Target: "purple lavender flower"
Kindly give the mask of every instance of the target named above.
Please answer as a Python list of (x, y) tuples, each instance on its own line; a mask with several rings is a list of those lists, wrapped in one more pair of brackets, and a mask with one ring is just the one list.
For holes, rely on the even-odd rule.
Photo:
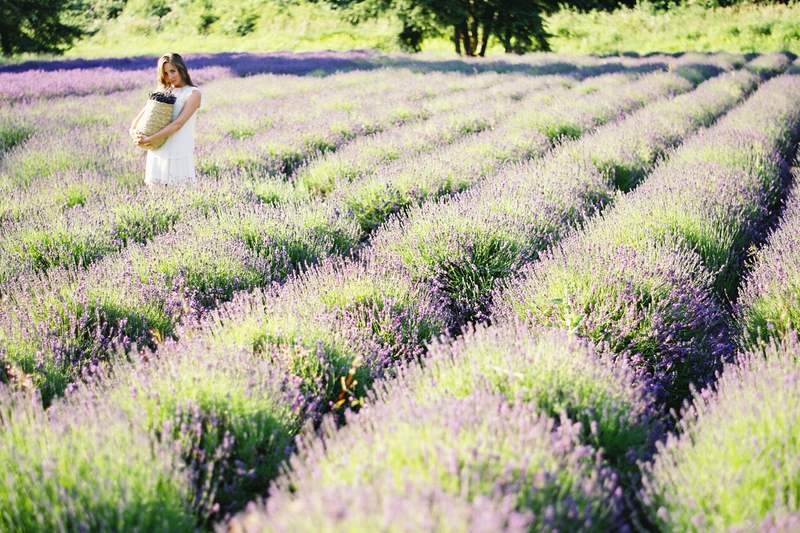
[(778, 227), (758, 254), (753, 269), (747, 277), (739, 295), (736, 307), (736, 318), (742, 347), (751, 348), (759, 342), (782, 339), (800, 330), (800, 257), (797, 252), (800, 248), (800, 194), (795, 186), (786, 203), (786, 207)]
[(760, 350), (740, 356), (736, 362), (727, 366), (713, 389), (698, 392), (684, 412), (678, 434), (670, 435), (646, 469), (642, 499), (654, 523), (663, 531), (695, 530), (790, 531), (797, 523), (800, 470), (798, 429), (800, 425), (800, 373), (798, 340), (794, 338), (769, 347), (765, 353)]
[(193, 531), (197, 523), (192, 509), (193, 498), (185, 469), (172, 452), (172, 439), (154, 442), (145, 425), (142, 413), (127, 412), (87, 398), (65, 402), (44, 412), (39, 398), (29, 393), (10, 393), (0, 384), (0, 461), (3, 465), (3, 482), (0, 486), (0, 527), (4, 530), (141, 530), (168, 529), (176, 531)]
[[(446, 500), (438, 493), (457, 498), (455, 519), (461, 521), (488, 506), (487, 525), (512, 530), (526, 523), (536, 530), (600, 530), (618, 525), (620, 505), (616, 476), (602, 465), (601, 457), (578, 443), (579, 428), (564, 420), (557, 429), (550, 418), (538, 414), (538, 410), (525, 403), (510, 404), (503, 398), (481, 389), (464, 398), (442, 398), (436, 394), (416, 393), (400, 382), (382, 391), (357, 415), (348, 417), (348, 425), (336, 432), (328, 419), (321, 438), (311, 434), (301, 441), (299, 454), (292, 460), (292, 470), (277, 482), (265, 509), (254, 508), (234, 522), (242, 527), (252, 523), (269, 530), (282, 531), (291, 523), (296, 530), (335, 529), (355, 522), (376, 525), (384, 523), (383, 513), (394, 511), (383, 502), (393, 501), (396, 494), (401, 509), (413, 506), (422, 523), (441, 524), (448, 509), (442, 506)], [(327, 506), (335, 493), (344, 505)], [(359, 500), (375, 505), (358, 505)]]

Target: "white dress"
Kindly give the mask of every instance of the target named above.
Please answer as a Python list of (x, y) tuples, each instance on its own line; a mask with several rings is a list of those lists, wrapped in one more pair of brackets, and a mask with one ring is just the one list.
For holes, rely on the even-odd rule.
[[(194, 160), (195, 128), (197, 111), (195, 111), (179, 130), (172, 134), (160, 148), (147, 151), (145, 178), (145, 183), (152, 184), (170, 185), (184, 183), (194, 183), (196, 179)], [(178, 117), (189, 96), (195, 91), (200, 91), (197, 87), (187, 86), (172, 90), (172, 94), (176, 96), (176, 101), (173, 108), (172, 122)]]

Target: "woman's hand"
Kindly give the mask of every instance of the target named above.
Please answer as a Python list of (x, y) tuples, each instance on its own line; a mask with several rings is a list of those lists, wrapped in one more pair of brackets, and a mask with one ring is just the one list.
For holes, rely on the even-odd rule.
[(144, 147), (152, 142), (152, 138), (151, 136), (147, 136), (140, 132), (139, 131), (136, 135), (135, 140), (136, 145), (140, 147)]

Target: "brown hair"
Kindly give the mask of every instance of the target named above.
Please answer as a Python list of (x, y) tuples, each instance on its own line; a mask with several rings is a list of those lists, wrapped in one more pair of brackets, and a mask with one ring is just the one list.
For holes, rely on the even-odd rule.
[(170, 88), (170, 85), (166, 78), (164, 70), (164, 63), (170, 63), (174, 65), (185, 84), (190, 86), (194, 86), (183, 58), (178, 53), (171, 53), (169, 54), (164, 54), (159, 58), (157, 66), (157, 80), (159, 89), (166, 89)]

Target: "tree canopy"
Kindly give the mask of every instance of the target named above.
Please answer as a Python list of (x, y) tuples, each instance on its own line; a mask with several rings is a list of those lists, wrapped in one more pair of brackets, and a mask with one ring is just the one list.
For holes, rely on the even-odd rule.
[(67, 21), (71, 12), (77, 8), (74, 0), (0, 0), (0, 50), (5, 57), (24, 52), (47, 53), (60, 53), (85, 33), (80, 23)]
[(635, 0), (575, 0), (566, 3), (555, 0), (327, 0), (337, 7), (345, 10), (346, 16), (355, 23), (389, 12), (395, 13), (403, 26), (398, 38), (401, 44), (407, 51), (419, 51), (424, 40), (429, 37), (440, 36), (450, 36), (457, 53), (469, 56), (484, 56), (491, 37), (497, 38), (507, 53), (522, 53), (538, 50), (550, 50), (543, 16), (558, 9), (560, 5), (568, 4), (581, 10), (598, 9), (611, 9), (624, 5), (632, 5)]

